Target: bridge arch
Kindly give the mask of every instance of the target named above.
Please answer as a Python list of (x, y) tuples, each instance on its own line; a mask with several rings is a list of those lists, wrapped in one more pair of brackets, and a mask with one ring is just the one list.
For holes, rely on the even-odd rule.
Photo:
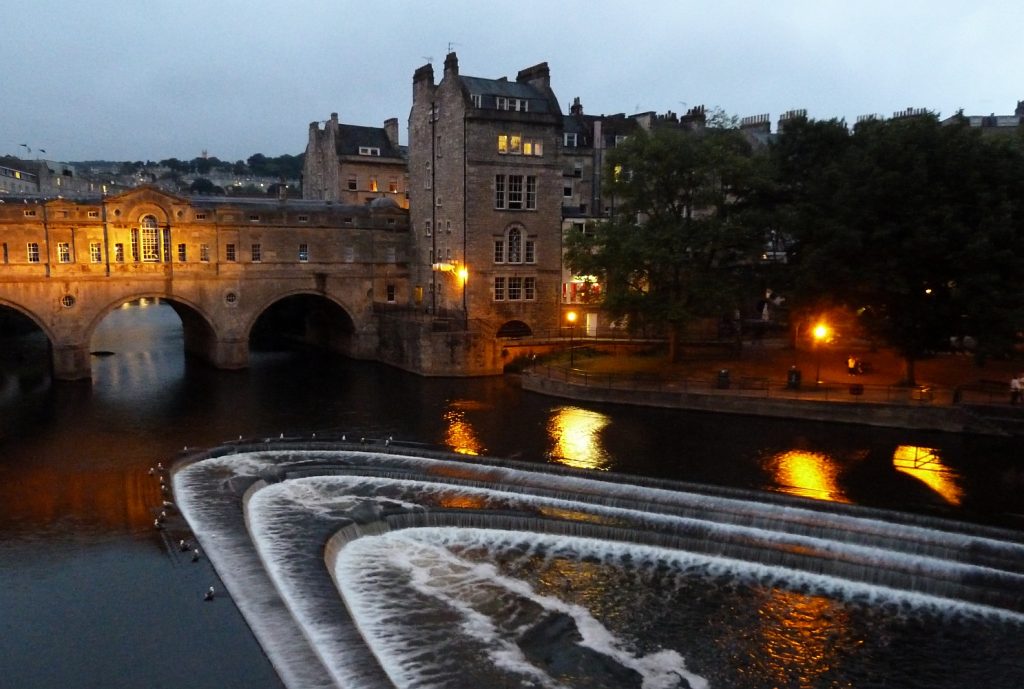
[(181, 319), (185, 352), (218, 366), (222, 364), (220, 352), (220, 344), (223, 338), (214, 325), (214, 321), (201, 305), (177, 295), (168, 296), (164, 291), (145, 291), (120, 295), (99, 309), (83, 330), (84, 345), (89, 346), (100, 323), (115, 310), (125, 304), (145, 299), (159, 299), (170, 306)]
[(7, 299), (0, 298), (0, 308), (6, 308), (19, 314), (29, 320), (44, 333), (52, 346), (56, 340), (55, 334), (48, 324), (44, 321), (34, 312), (30, 309), (16, 302), (11, 301)]
[(496, 333), (496, 337), (501, 338), (518, 338), (531, 336), (533, 333), (532, 328), (526, 323), (520, 320), (509, 320), (502, 324), (498, 329)]
[(345, 304), (325, 292), (299, 289), (276, 295), (254, 310), (245, 330), (250, 346), (254, 340), (266, 339), (271, 332), (275, 339), (282, 339), (327, 349), (349, 356), (355, 356), (357, 352), (358, 327), (356, 321)]

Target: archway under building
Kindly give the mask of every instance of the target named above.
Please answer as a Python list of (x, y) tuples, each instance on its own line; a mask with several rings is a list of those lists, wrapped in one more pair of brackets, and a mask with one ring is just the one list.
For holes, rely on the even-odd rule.
[[(52, 380), (52, 356), (53, 346), (49, 334), (31, 317), (17, 307), (0, 302), (0, 412), (7, 421), (11, 420), (13, 410), (7, 408), (8, 401), (15, 403), (20, 394), (47, 388)], [(0, 424), (0, 437), (2, 434), (2, 424)]]
[(533, 332), (529, 325), (522, 321), (518, 320), (511, 320), (504, 323), (497, 331), (496, 337), (514, 339), (532, 336)]

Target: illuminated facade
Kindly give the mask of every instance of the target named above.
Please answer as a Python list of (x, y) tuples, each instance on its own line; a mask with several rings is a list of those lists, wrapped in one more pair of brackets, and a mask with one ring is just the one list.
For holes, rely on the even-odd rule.
[(558, 326), (561, 253), (561, 153), (562, 119), (546, 62), (519, 72), (515, 80), (460, 76), (457, 56), (452, 52), (446, 57), (442, 81), (435, 84), (432, 64), (416, 69), (413, 81), (413, 103), (409, 123), (411, 273), (418, 306), (433, 314), (500, 337), (547, 331)]

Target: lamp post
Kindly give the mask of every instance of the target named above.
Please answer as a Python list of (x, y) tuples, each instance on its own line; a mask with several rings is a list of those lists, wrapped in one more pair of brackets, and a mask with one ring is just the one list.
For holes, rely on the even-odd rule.
[(816, 384), (820, 385), (822, 381), (820, 376), (821, 362), (821, 343), (824, 341), (828, 334), (828, 327), (822, 322), (815, 326), (813, 332), (816, 355)]
[(466, 289), (466, 284), (468, 280), (468, 268), (463, 264), (458, 270), (457, 274), (462, 290), (462, 301), (463, 313), (465, 321), (465, 328), (468, 329), (468, 311)]
[(570, 311), (566, 313), (566, 318), (570, 326), (570, 368), (574, 368), (574, 334), (575, 324), (577, 317), (577, 313), (574, 311)]

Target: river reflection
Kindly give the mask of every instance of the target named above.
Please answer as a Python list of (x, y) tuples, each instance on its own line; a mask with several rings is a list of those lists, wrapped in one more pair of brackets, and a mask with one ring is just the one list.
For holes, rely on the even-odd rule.
[[(180, 320), (167, 304), (118, 308), (101, 323), (92, 342), (92, 362), (93, 382), (53, 383), (45, 371), (46, 343), (38, 334), (0, 348), (0, 499), (0, 684), (25, 689), (65, 686), (188, 686), (194, 689), (279, 686), (267, 661), (228, 602), (203, 607), (200, 593), (217, 580), (205, 562), (184, 564), (151, 525), (162, 500), (157, 485), (145, 472), (157, 462), (169, 463), (185, 446), (213, 446), (230, 439), (333, 432), (403, 440), (458, 451), (541, 462), (560, 461), (574, 466), (697, 483), (774, 491), (1019, 526), (1024, 512), (1024, 476), (1013, 441), (605, 405), (576, 404), (523, 392), (512, 378), (426, 379), (372, 363), (351, 361), (318, 352), (254, 351), (247, 371), (219, 371), (184, 357)], [(945, 470), (911, 475), (893, 456), (900, 447), (931, 448)], [(946, 484), (924, 481), (939, 476)]]
[(896, 448), (893, 457), (893, 465), (897, 470), (922, 482), (951, 505), (960, 506), (963, 494), (963, 490), (959, 484), (962, 477), (943, 463), (939, 449), (901, 445)]

